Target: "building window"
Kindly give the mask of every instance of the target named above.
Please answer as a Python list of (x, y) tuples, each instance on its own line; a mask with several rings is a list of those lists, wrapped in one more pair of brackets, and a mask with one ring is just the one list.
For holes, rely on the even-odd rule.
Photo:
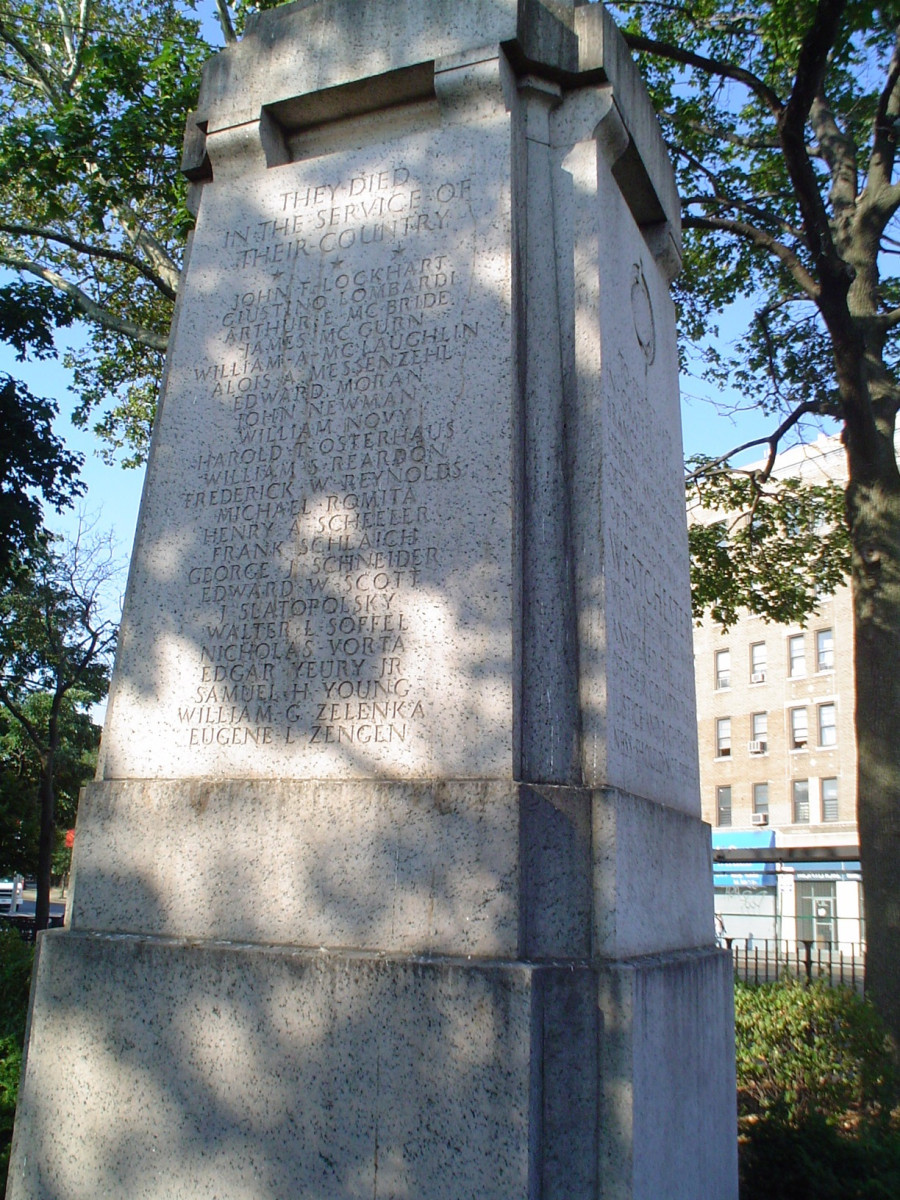
[(768, 817), (769, 807), (769, 803), (768, 782), (753, 784), (753, 814)]
[(822, 816), (823, 821), (838, 821), (838, 799), (837, 778), (823, 778), (821, 782)]
[(768, 749), (767, 732), (767, 712), (753, 713), (751, 719), (751, 740), (748, 746), (749, 754), (766, 754)]
[(715, 686), (717, 690), (730, 688), (731, 684), (730, 673), (731, 673), (730, 650), (725, 649), (715, 652)]
[(818, 732), (819, 746), (824, 747), (834, 746), (836, 742), (836, 707), (834, 703), (818, 705)]
[(767, 658), (765, 642), (757, 642), (750, 645), (750, 681), (757, 684), (765, 682), (766, 678)]
[(834, 669), (834, 649), (833, 632), (830, 628), (816, 632), (816, 661), (817, 671), (829, 671)]
[(806, 676), (805, 646), (804, 634), (792, 635), (788, 640), (789, 677), (793, 678)]
[(732, 822), (732, 790), (730, 786), (721, 786), (717, 788), (717, 824), (720, 826), (731, 826)]
[(721, 718), (716, 721), (716, 757), (722, 757), (731, 757), (731, 718)]
[(809, 784), (807, 779), (792, 781), (793, 823), (809, 823)]
[(804, 707), (790, 709), (791, 749), (795, 750), (806, 749), (808, 744), (808, 724), (807, 711)]

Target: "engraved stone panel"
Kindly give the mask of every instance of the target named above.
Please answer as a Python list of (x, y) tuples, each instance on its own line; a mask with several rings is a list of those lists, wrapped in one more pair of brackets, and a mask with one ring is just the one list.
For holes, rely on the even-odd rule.
[(699, 816), (695, 710), (691, 669), (691, 633), (681, 456), (681, 439), (674, 322), (666, 277), (629, 213), (604, 150), (604, 123), (595, 142), (577, 134), (591, 125), (572, 100), (558, 112), (555, 128), (560, 166), (556, 190), (561, 222), (572, 229), (574, 256), (572, 354), (576, 379), (573, 488), (577, 549), (584, 776), (590, 785), (610, 785)]
[(510, 228), (508, 187), (480, 182), (509, 154), (508, 126), (502, 117), (459, 127), (256, 172), (206, 189), (191, 253), (139, 537), (104, 754), (104, 777), (305, 775), (309, 777), (507, 775), (511, 769), (512, 554), (511, 535)]

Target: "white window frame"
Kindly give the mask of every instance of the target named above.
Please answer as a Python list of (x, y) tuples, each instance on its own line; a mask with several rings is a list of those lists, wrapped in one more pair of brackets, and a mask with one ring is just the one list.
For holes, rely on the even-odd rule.
[[(838, 781), (837, 777), (825, 777), (820, 780), (822, 815), (822, 822), (830, 822), (839, 820), (838, 794)], [(833, 784), (833, 796), (826, 797), (826, 785)], [(833, 803), (833, 815), (829, 816), (826, 810), (826, 803)]]
[[(816, 666), (817, 672), (834, 671), (834, 633), (832, 628), (816, 630)], [(820, 641), (828, 634), (829, 644), (823, 648)]]
[[(809, 744), (808, 712), (805, 705), (789, 708), (788, 714), (790, 733), (790, 749), (794, 751), (808, 750)], [(802, 722), (798, 719), (801, 712), (803, 716)], [(800, 737), (801, 732), (804, 736)]]
[[(805, 636), (801, 634), (788, 636), (788, 678), (801, 678), (806, 676)], [(798, 645), (801, 653), (795, 657), (794, 650)], [(799, 665), (800, 669), (795, 670), (795, 664)]]
[[(817, 705), (817, 720), (818, 744), (820, 748), (831, 748), (837, 745), (836, 704), (832, 701)], [(823, 724), (823, 714), (830, 710), (832, 718), (830, 724)], [(827, 735), (831, 736), (829, 741)]]
[(715, 690), (723, 690), (731, 687), (731, 661), (730, 650), (726, 648), (715, 652), (714, 662), (715, 666)]
[(750, 683), (755, 684), (765, 683), (767, 674), (767, 654), (765, 641), (750, 643)]
[[(809, 794), (809, 779), (794, 779), (791, 786), (792, 820), (793, 824), (810, 824)], [(798, 788), (805, 784), (806, 788), (806, 796), (805, 800), (798, 800)], [(805, 805), (806, 817), (798, 816), (798, 806)]]
[(730, 716), (716, 719), (715, 733), (716, 741), (716, 758), (732, 757), (732, 724)]

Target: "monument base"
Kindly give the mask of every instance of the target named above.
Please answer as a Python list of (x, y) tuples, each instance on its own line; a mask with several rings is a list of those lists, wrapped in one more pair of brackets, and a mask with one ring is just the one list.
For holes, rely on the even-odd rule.
[(613, 963), (544, 963), (337, 952), (67, 931), (50, 932), (40, 938), (28, 1057), (17, 1121), (8, 1200), (119, 1196), (132, 1200), (306, 1198), (345, 1200), (441, 1195), (458, 1200), (734, 1200), (734, 1090), (721, 1064), (733, 1055), (725, 998), (731, 980), (728, 956), (712, 949)]
[(378, 951), (388, 954), (511, 960), (619, 960), (707, 945), (713, 942), (710, 830), (699, 818), (618, 789), (537, 785), (507, 780), (197, 780), (100, 780), (85, 787), (79, 808), (69, 925), (78, 932), (128, 933), (158, 937)]

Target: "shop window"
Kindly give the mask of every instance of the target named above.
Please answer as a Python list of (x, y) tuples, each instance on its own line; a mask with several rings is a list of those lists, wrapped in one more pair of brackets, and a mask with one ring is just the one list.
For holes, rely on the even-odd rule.
[(797, 931), (799, 941), (810, 941), (823, 949), (830, 948), (836, 939), (836, 886), (834, 882), (821, 882), (801, 881), (796, 884), (797, 912)]

